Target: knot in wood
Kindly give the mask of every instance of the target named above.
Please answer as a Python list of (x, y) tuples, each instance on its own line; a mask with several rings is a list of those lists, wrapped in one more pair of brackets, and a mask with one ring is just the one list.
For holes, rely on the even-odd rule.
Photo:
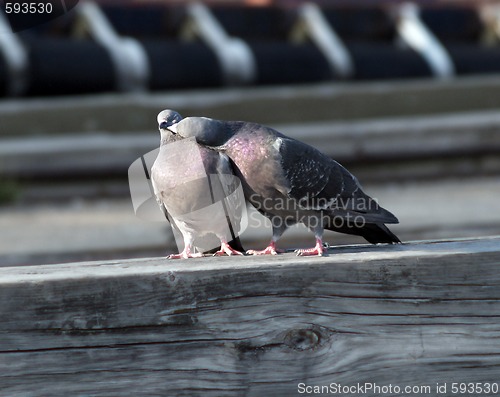
[(307, 350), (315, 348), (320, 342), (320, 335), (317, 331), (310, 329), (293, 329), (288, 332), (284, 338), (284, 342), (287, 346), (296, 350)]

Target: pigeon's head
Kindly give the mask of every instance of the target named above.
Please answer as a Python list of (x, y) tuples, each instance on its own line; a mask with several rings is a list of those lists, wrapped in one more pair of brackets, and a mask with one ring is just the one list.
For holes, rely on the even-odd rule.
[(221, 121), (203, 117), (188, 117), (177, 123), (167, 128), (174, 133), (179, 135), (183, 138), (187, 138), (194, 137), (199, 144), (211, 147), (218, 147), (224, 145), (228, 139), (232, 136), (230, 129)]
[(163, 130), (168, 130), (170, 126), (171, 126), (177, 123), (182, 120), (182, 116), (177, 112), (173, 110), (167, 109), (160, 112), (157, 117), (157, 120), (160, 131)]

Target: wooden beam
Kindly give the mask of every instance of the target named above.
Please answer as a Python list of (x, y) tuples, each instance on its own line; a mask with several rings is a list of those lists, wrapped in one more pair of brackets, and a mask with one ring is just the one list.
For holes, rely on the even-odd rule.
[(163, 258), (79, 263), (0, 269), (0, 395), (59, 396), (77, 395), (110, 396), (166, 395), (241, 396), (289, 396), (298, 394), (300, 386), (364, 385), (402, 387), (431, 387), (434, 396), (438, 385), (446, 384), (448, 396), (453, 382), (499, 383), (500, 353), (498, 317), (500, 312), (500, 237), (471, 240), (413, 243), (393, 246), (355, 246), (331, 248), (329, 257), (304, 258), (286, 254), (275, 257), (206, 258), (184, 261), (168, 261)]

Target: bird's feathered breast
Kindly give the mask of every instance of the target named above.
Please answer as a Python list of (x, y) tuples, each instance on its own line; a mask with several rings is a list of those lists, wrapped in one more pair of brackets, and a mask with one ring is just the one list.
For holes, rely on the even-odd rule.
[[(181, 214), (196, 210), (211, 204), (210, 195), (206, 195), (209, 190), (206, 175), (205, 163), (214, 163), (213, 168), (216, 169), (216, 164), (219, 154), (208, 149), (200, 147), (193, 138), (179, 141), (161, 146), (158, 156), (151, 170), (151, 175), (155, 192), (159, 200), (163, 202), (169, 212)], [(192, 200), (186, 199), (190, 197), (197, 198)]]

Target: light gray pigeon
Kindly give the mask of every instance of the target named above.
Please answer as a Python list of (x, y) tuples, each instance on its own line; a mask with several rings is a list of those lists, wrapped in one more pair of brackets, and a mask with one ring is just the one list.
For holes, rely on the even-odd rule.
[(378, 205), (376, 201), (364, 193), (357, 179), (340, 164), (309, 145), (288, 137), (274, 129), (253, 123), (238, 121), (223, 121), (200, 117), (188, 117), (168, 129), (184, 138), (195, 137), (197, 142), (227, 155), (233, 162), (236, 175), (242, 179), (246, 199), (253, 204), (255, 208), (271, 220), (273, 227), (273, 236), (269, 245), (264, 251), (248, 251), (248, 253), (260, 255), (278, 253), (275, 244), (288, 227), (302, 221), (315, 235), (316, 244), (313, 248), (296, 250), (298, 256), (322, 255), (324, 251), (322, 239), (324, 229), (361, 236), (371, 243), (400, 243), (399, 239), (386, 227), (384, 223), (398, 223), (398, 219), (391, 213)]
[[(221, 247), (214, 255), (241, 255), (242, 248), (238, 235), (241, 217), (241, 206), (246, 206), (242, 193), (240, 198), (230, 194), (236, 191), (235, 184), (240, 182), (234, 175), (230, 160), (226, 155), (196, 144), (195, 138), (185, 139), (173, 133), (168, 129), (183, 119), (180, 114), (171, 110), (163, 110), (157, 117), (161, 137), (159, 153), (151, 169), (151, 177), (153, 188), (157, 201), (165, 215), (175, 228), (181, 232), (184, 242), (184, 249), (181, 253), (170, 255), (169, 259), (190, 258), (203, 256), (203, 252), (194, 252), (194, 247), (202, 247), (206, 249), (217, 246), (220, 240)], [(218, 238), (214, 245), (209, 238)]]

